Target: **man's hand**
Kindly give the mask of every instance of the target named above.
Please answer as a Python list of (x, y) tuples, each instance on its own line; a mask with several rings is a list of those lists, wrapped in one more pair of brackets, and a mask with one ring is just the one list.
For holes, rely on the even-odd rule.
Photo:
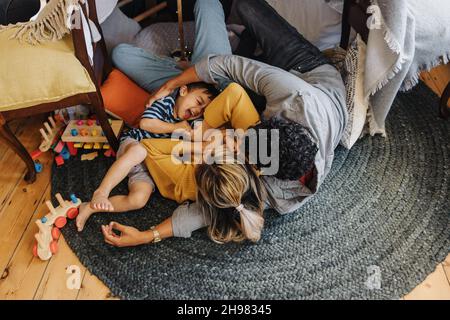
[(148, 102), (147, 101), (146, 108), (147, 108), (151, 107), (154, 102), (160, 99), (164, 98), (168, 96), (176, 89), (172, 87), (169, 80), (169, 82), (166, 83), (160, 88), (151, 95)]
[(194, 65), (185, 70), (179, 75), (165, 83), (162, 87), (152, 94), (145, 108), (151, 107), (154, 102), (167, 96), (171, 93), (176, 89), (188, 84), (202, 81), (197, 75)]
[[(112, 222), (106, 226), (102, 226), (102, 232), (104, 236), (105, 242), (116, 247), (123, 247), (136, 246), (150, 243), (152, 240), (152, 232), (142, 232), (137, 229), (133, 227), (127, 226), (122, 225), (116, 222)], [(120, 232), (120, 235), (118, 235), (113, 231), (116, 230)]]

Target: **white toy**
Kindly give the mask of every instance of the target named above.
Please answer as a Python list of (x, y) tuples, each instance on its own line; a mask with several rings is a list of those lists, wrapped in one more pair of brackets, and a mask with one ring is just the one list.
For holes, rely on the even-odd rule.
[(60, 136), (65, 125), (63, 122), (59, 121), (55, 121), (53, 117), (48, 117), (49, 122), (44, 122), (45, 131), (44, 128), (39, 129), (43, 139), (43, 140), (38, 149), (42, 152), (46, 152), (56, 143)]
[(74, 219), (78, 214), (78, 208), (82, 202), (75, 195), (71, 195), (71, 201), (65, 201), (59, 193), (55, 195), (59, 203), (59, 205), (56, 209), (49, 200), (45, 202), (50, 211), (50, 213), (40, 219), (36, 220), (36, 223), (40, 231), (34, 235), (37, 241), (33, 248), (33, 253), (35, 257), (38, 257), (42, 260), (47, 260), (51, 258), (54, 253), (55, 255), (58, 249), (57, 241), (59, 238), (61, 233), (60, 229), (65, 226), (67, 222), (67, 218)]

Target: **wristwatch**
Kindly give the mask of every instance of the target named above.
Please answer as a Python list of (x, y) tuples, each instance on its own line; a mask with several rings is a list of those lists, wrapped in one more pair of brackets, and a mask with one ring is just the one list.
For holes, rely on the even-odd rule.
[(155, 226), (153, 226), (150, 228), (153, 233), (153, 239), (152, 243), (156, 243), (161, 241), (162, 239), (160, 238), (160, 234), (158, 230), (157, 231)]

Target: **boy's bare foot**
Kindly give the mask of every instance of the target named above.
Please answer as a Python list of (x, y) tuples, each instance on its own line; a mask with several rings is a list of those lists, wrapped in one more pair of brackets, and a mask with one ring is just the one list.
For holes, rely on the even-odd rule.
[(96, 210), (100, 211), (109, 212), (114, 211), (114, 208), (112, 204), (108, 199), (109, 195), (101, 192), (102, 191), (96, 190), (98, 191), (95, 191), (92, 198), (90, 202), (90, 208)]
[(81, 232), (84, 228), (86, 222), (91, 215), (97, 211), (93, 209), (92, 209), (89, 204), (90, 203), (82, 203), (79, 208), (79, 213), (76, 219), (76, 226), (78, 231)]

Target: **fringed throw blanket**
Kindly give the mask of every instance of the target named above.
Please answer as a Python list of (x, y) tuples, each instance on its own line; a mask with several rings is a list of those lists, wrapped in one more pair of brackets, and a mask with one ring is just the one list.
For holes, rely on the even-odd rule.
[[(368, 11), (373, 15), (369, 18), (368, 25), (371, 29), (368, 41), (365, 76), (365, 94), (370, 97), (369, 125), (371, 134), (381, 133), (385, 135), (385, 119), (399, 90), (405, 91), (413, 88), (419, 82), (419, 76), (422, 71), (431, 69), (439, 64), (450, 62), (450, 0), (371, 0), (372, 5)], [(343, 0), (324, 0), (337, 10), (342, 10)]]
[(79, 3), (85, 3), (85, 0), (50, 0), (38, 15), (34, 21), (5, 26), (0, 26), (0, 31), (7, 29), (17, 29), (11, 38), (13, 38), (33, 44), (37, 44), (46, 41), (53, 41), (62, 39), (67, 34), (70, 32), (72, 24), (72, 11), (79, 9)]

